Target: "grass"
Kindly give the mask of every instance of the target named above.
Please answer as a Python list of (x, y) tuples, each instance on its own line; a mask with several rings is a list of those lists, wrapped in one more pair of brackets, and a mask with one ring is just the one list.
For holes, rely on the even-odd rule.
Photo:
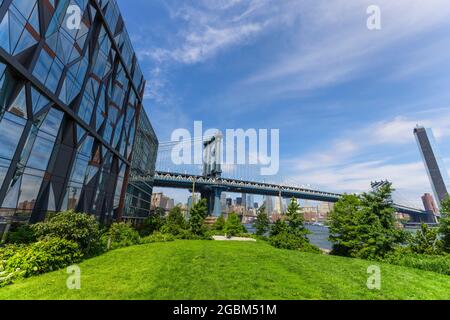
[(222, 299), (287, 299), (291, 300), (312, 299), (450, 299), (450, 277), (430, 272), (389, 265), (380, 264), (382, 272), (382, 289), (378, 291), (370, 291), (366, 285), (368, 276), (367, 269), (372, 263), (367, 261), (281, 250), (276, 249), (262, 242), (253, 243), (200, 241), (178, 241), (167, 243), (157, 243), (116, 250), (99, 257), (81, 263), (81, 290), (68, 290), (66, 286), (67, 272), (63, 270), (24, 280), (10, 286), (0, 289), (0, 299), (156, 299), (205, 299), (209, 300)]

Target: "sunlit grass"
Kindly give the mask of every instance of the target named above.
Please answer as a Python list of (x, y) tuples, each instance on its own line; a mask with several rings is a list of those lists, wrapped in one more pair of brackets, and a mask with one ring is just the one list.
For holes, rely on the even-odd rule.
[(426, 271), (381, 264), (382, 286), (380, 292), (367, 289), (367, 268), (374, 263), (366, 261), (274, 249), (263, 242), (252, 243), (201, 241), (178, 241), (169, 243), (158, 243), (121, 249), (81, 263), (81, 290), (67, 290), (66, 281), (69, 275), (63, 270), (22, 281), (0, 290), (0, 299), (254, 299), (450, 299), (450, 277)]

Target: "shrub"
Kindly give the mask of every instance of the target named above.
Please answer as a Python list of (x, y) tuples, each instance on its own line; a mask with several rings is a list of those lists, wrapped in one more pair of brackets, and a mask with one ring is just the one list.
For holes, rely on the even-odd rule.
[(169, 233), (175, 236), (184, 233), (188, 226), (186, 221), (181, 211), (181, 208), (177, 206), (170, 211), (168, 216), (167, 217), (164, 226), (159, 230), (163, 233)]
[(173, 235), (169, 234), (165, 234), (158, 232), (153, 233), (153, 234), (142, 239), (141, 238), (141, 243), (144, 244), (160, 242), (170, 242), (175, 240), (175, 238)]
[(107, 245), (108, 249), (116, 249), (130, 246), (135, 245), (140, 243), (140, 237), (137, 231), (135, 230), (129, 225), (125, 223), (115, 223), (110, 226), (109, 230), (103, 237), (103, 242)]
[(227, 220), (225, 224), (224, 230), (225, 234), (229, 237), (235, 236), (239, 234), (246, 233), (247, 231), (243, 225), (242, 224), (238, 215), (234, 213), (230, 213)]
[(265, 208), (265, 206), (262, 206), (258, 211), (257, 218), (253, 226), (256, 230), (256, 235), (260, 236), (264, 236), (270, 229), (270, 220)]
[[(82, 255), (78, 243), (64, 239), (58, 238), (47, 238), (43, 240), (27, 246), (9, 246), (1, 250), (0, 256), (2, 257), (0, 263), (0, 287), (11, 283), (18, 278), (28, 277), (60, 269), (81, 261)], [(6, 257), (6, 260), (2, 260)]]
[(286, 232), (288, 231), (288, 227), (286, 223), (282, 220), (277, 220), (272, 226), (270, 232), (270, 236), (275, 236), (281, 233)]
[(406, 267), (419, 269), (427, 271), (430, 271), (446, 275), (450, 275), (450, 255), (446, 255), (440, 256), (436, 255), (432, 256), (428, 255), (412, 253), (409, 249), (405, 248), (400, 248), (387, 255), (382, 261), (387, 263)]
[(309, 240), (302, 235), (297, 234), (288, 232), (282, 232), (274, 236), (269, 237), (269, 243), (273, 246), (280, 249), (295, 250), (306, 252), (315, 253), (320, 253), (320, 249), (309, 243)]
[(442, 243), (439, 238), (438, 229), (429, 228), (426, 224), (422, 224), (421, 229), (417, 232), (415, 236), (411, 237), (409, 246), (412, 252), (416, 254), (437, 255), (441, 253)]
[(439, 231), (439, 233), (442, 239), (442, 247), (443, 251), (449, 254), (450, 254), (450, 197), (447, 197), (441, 204), (442, 208), (441, 213), (442, 216), (440, 220)]
[(192, 232), (193, 233), (200, 236), (204, 234), (206, 230), (206, 228), (204, 228), (204, 221), (208, 214), (207, 202), (206, 199), (203, 199), (197, 203), (193, 205), (192, 209), (190, 210), (190, 214), (189, 225)]
[(331, 214), (330, 240), (333, 244), (333, 249), (332, 254), (350, 257), (375, 260), (383, 257), (405, 242), (405, 233), (395, 227), (395, 223), (394, 214), (395, 210), (392, 205), (392, 192), (394, 191), (391, 184), (387, 184), (374, 191), (360, 195), (344, 195), (336, 204)]
[(213, 226), (213, 230), (217, 231), (221, 233), (223, 233), (223, 228), (224, 230), (225, 224), (226, 222), (224, 217), (222, 213), (217, 219), (214, 225)]
[(14, 244), (29, 244), (37, 241), (37, 238), (33, 229), (30, 225), (21, 225), (14, 228), (13, 229), (13, 230), (8, 233), (7, 239), (7, 243)]
[(159, 214), (156, 214), (152, 215), (146, 219), (144, 221), (142, 225), (139, 229), (139, 235), (143, 237), (151, 235), (156, 232), (159, 232), (164, 224), (165, 223), (165, 219), (161, 216)]
[(65, 211), (57, 214), (45, 222), (33, 225), (32, 227), (36, 235), (39, 240), (49, 237), (65, 239), (77, 243), (85, 256), (91, 256), (100, 253), (102, 249), (100, 238), (100, 231), (98, 222), (96, 221), (94, 217), (83, 213), (77, 213), (73, 211)]

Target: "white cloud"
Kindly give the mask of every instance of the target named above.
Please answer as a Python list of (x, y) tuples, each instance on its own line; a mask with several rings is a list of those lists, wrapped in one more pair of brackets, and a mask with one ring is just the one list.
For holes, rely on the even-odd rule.
[[(386, 179), (392, 181), (397, 191), (397, 200), (403, 204), (421, 207), (420, 197), (423, 193), (431, 191), (424, 165), (421, 161), (414, 137), (413, 132), (416, 122), (406, 117), (397, 117), (391, 120), (374, 123), (362, 128), (356, 128), (338, 138), (328, 147), (321, 145), (316, 146), (318, 150), (327, 150), (312, 152), (301, 157), (288, 160), (284, 163), (286, 167), (291, 168), (290, 175), (294, 181), (311, 184), (316, 188), (341, 192), (362, 192), (368, 190), (371, 181)], [(428, 118), (422, 118), (421, 124), (432, 127), (435, 134), (441, 141), (450, 138), (450, 107), (438, 113), (428, 113)], [(402, 154), (413, 152), (417, 152), (416, 160), (393, 161), (397, 157), (402, 159)], [(416, 117), (413, 113), (410, 117)]]

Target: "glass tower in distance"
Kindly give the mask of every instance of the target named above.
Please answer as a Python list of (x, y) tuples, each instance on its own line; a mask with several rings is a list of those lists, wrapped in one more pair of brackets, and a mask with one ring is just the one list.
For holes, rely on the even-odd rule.
[(442, 202), (448, 195), (448, 188), (450, 186), (448, 174), (439, 155), (438, 149), (432, 131), (423, 127), (418, 126), (414, 129), (414, 133), (427, 171), (436, 201), (437, 201), (440, 208)]
[[(131, 170), (152, 174), (158, 143), (142, 105), (145, 82), (115, 0), (0, 0), (0, 235), (4, 227), (14, 222), (34, 222), (43, 220), (47, 212), (56, 212), (70, 209), (91, 214), (104, 223), (121, 218), (128, 209), (126, 199), (136, 192), (129, 186)], [(136, 147), (136, 140), (146, 144), (146, 151)], [(79, 19), (70, 20), (77, 11), (71, 11), (74, 7), (79, 9)], [(146, 156), (144, 161), (133, 161), (133, 156)], [(147, 184), (146, 189), (149, 201), (151, 193)], [(136, 203), (133, 210), (139, 210), (141, 203)]]

